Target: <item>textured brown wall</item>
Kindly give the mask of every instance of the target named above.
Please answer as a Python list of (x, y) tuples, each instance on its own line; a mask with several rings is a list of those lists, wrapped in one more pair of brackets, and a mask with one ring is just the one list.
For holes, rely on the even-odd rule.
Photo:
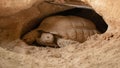
[(7, 40), (11, 40), (15, 39), (20, 38), (21, 34), (22, 34), (27, 31), (31, 29), (31, 27), (32, 29), (35, 23), (37, 24), (39, 23), (38, 21), (37, 23), (33, 21), (36, 20), (36, 19), (44, 17), (50, 14), (54, 13), (68, 9), (70, 9), (70, 7), (63, 7), (50, 4), (46, 3), (41, 0), (19, 0), (21, 1), (17, 0), (0, 0), (0, 37), (1, 43), (4, 39)]

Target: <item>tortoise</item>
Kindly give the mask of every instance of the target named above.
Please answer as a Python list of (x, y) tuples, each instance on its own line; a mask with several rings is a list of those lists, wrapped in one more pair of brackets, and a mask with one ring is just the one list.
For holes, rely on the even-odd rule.
[[(100, 33), (96, 28), (95, 24), (91, 21), (90, 20), (75, 16), (52, 16), (50, 17), (49, 17), (43, 20), (38, 28), (30, 32), (23, 37), (23, 40), (29, 44), (34, 43), (32, 42), (36, 42), (41, 45), (56, 47), (61, 47), (61, 45), (58, 45), (61, 43), (58, 43), (58, 41), (63, 39), (70, 43), (76, 42), (76, 41), (81, 43), (87, 40), (88, 37), (97, 33)], [(67, 42), (62, 42), (62, 44), (65, 43)], [(71, 40), (71, 42), (69, 41), (66, 40)]]

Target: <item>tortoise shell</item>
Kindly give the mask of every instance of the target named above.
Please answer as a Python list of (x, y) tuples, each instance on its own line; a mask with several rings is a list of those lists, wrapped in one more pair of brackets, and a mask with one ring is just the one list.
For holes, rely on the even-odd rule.
[(69, 39), (80, 42), (84, 42), (88, 37), (94, 34), (99, 33), (97, 29), (96, 28), (96, 27), (92, 21), (91, 23), (91, 21), (80, 17), (74, 16), (51, 16), (53, 17), (49, 17), (44, 20), (43, 21), (38, 28), (38, 30), (42, 30), (46, 32), (49, 32), (60, 36), (65, 39)]

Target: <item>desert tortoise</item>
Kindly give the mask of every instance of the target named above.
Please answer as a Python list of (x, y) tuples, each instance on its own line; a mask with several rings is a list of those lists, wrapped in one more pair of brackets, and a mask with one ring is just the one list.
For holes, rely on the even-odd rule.
[(87, 40), (88, 37), (94, 34), (99, 33), (99, 32), (96, 28), (96, 27), (92, 21), (91, 23), (91, 21), (80, 17), (74, 16), (51, 16), (53, 17), (49, 17), (44, 20), (43, 21), (38, 28), (30, 32), (23, 37), (23, 40), (29, 44), (35, 42), (33, 41), (37, 41), (38, 44), (49, 46), (60, 46), (58, 44), (59, 39), (70, 40), (81, 42), (81, 43)]

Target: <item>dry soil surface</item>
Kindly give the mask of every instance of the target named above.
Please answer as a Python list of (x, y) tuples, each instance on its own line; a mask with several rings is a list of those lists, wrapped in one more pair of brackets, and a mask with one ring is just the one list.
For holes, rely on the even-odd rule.
[[(7, 44), (1, 44), (3, 45), (0, 49), (0, 68), (119, 68), (120, 66), (120, 45), (120, 41), (119, 43), (120, 38), (119, 34), (106, 34), (108, 33), (101, 35), (95, 35), (90, 38), (85, 42), (81, 44), (77, 44), (69, 45), (65, 47), (61, 48), (57, 48), (43, 47), (29, 46), (26, 44), (21, 40), (17, 40)], [(4, 46), (5, 45), (7, 46)]]

